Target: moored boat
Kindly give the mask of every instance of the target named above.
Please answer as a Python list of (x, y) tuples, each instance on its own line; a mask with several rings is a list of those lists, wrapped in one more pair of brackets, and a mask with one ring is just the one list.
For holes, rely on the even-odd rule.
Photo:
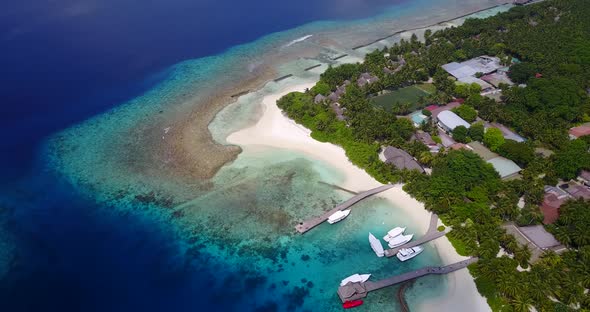
[(424, 248), (420, 246), (415, 246), (417, 247), (408, 248), (404, 248), (400, 249), (396, 255), (399, 260), (402, 261), (406, 261), (415, 257), (421, 253), (424, 249)]
[(413, 234), (408, 234), (410, 235), (400, 235), (395, 237), (388, 242), (388, 246), (391, 248), (393, 248), (401, 246), (407, 243), (413, 238)]
[(366, 281), (370, 278), (371, 274), (354, 274), (346, 278), (341, 281), (340, 286), (343, 286), (349, 283), (355, 283), (359, 282), (361, 283)]
[(350, 213), (350, 209), (348, 209), (346, 210), (338, 211), (328, 217), (328, 223), (333, 224), (342, 220), (347, 217)]
[(378, 257), (383, 257), (385, 253), (384, 254), (384, 249), (382, 245), (381, 241), (378, 240), (373, 234), (369, 233), (369, 240), (371, 247)]
[(359, 306), (363, 304), (363, 300), (353, 300), (351, 301), (347, 301), (343, 303), (343, 308), (347, 309), (352, 308)]
[(389, 231), (388, 232), (383, 238), (386, 242), (388, 242), (392, 239), (404, 233), (406, 229), (405, 227), (397, 227)]

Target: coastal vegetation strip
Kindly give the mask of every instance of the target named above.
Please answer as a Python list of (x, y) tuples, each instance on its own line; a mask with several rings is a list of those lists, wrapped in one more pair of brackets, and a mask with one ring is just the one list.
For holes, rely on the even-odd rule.
[[(313, 139), (343, 146), (350, 161), (383, 183), (406, 182), (405, 190), (425, 203), (426, 208), (438, 214), (452, 229), (447, 236), (460, 255), (479, 257), (480, 261), (470, 268), (478, 289), (494, 311), (528, 311), (533, 308), (540, 311), (568, 310), (572, 307), (590, 309), (590, 303), (586, 291), (590, 286), (590, 247), (588, 213), (590, 204), (583, 200), (567, 203), (556, 224), (546, 227), (570, 248), (559, 255), (548, 249), (535, 264), (530, 262), (531, 252), (500, 226), (511, 221), (521, 225), (539, 224), (543, 219), (539, 207), (543, 199), (544, 186), (575, 178), (582, 169), (590, 169), (590, 135), (569, 141), (567, 129), (590, 120), (590, 18), (590, 7), (582, 0), (554, 0), (521, 7), (481, 20), (468, 20), (460, 27), (425, 33), (423, 42), (414, 36), (391, 47), (367, 54), (363, 63), (330, 67), (322, 74), (319, 82), (307, 92), (288, 94), (276, 103), (290, 117), (311, 130)], [(461, 99), (454, 112), (468, 119), (482, 120), (467, 127), (459, 126), (457, 130), (445, 128), (458, 142), (480, 141), (478, 149), (461, 147), (433, 153), (417, 138), (413, 122), (371, 104), (369, 95), (388, 89), (417, 84), (431, 79), (436, 90), (426, 97), (427, 102), (437, 106)], [(496, 57), (507, 72), (514, 85), (502, 83), (496, 86), (501, 95), (484, 92), (483, 87), (456, 82), (441, 66), (451, 62), (463, 62), (484, 55)], [(385, 146), (392, 146), (405, 150), (426, 167), (430, 167), (430, 176), (415, 170), (402, 169), (379, 159), (379, 151)], [(475, 153), (488, 148), (525, 168), (515, 179), (505, 179), (491, 161)], [(440, 132), (430, 121), (418, 126), (437, 139)], [(507, 126), (523, 136), (511, 136), (519, 141), (504, 138)], [(534, 154), (536, 147), (556, 151), (550, 156)], [(482, 73), (474, 73), (478, 80)]]

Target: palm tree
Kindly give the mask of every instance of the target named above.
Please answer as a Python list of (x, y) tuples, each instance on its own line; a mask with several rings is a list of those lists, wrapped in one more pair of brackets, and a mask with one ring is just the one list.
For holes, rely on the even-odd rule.
[(563, 230), (558, 230), (556, 233), (555, 237), (562, 243), (565, 245), (571, 245), (571, 238), (567, 232)]
[(529, 312), (531, 307), (533, 307), (534, 302), (531, 298), (527, 296), (517, 295), (514, 299), (510, 301), (510, 304), (515, 312)]
[(501, 276), (500, 276), (498, 280), (498, 288), (500, 292), (511, 298), (515, 298), (520, 292), (520, 285), (518, 281), (516, 280), (515, 275), (505, 274)]

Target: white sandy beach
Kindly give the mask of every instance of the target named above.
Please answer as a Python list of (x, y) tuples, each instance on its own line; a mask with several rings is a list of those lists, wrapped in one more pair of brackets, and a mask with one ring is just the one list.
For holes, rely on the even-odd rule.
[[(311, 157), (325, 162), (338, 169), (345, 174), (345, 181), (340, 186), (357, 191), (368, 190), (381, 184), (363, 170), (355, 166), (349, 161), (341, 147), (332, 144), (319, 142), (311, 138), (309, 130), (286, 117), (276, 105), (276, 101), (282, 96), (292, 91), (301, 91), (312, 87), (314, 83), (291, 86), (274, 94), (264, 97), (262, 104), (263, 113), (259, 121), (253, 126), (233, 133), (226, 138), (227, 142), (241, 146), (245, 150), (254, 149), (258, 146), (269, 146), (302, 152)], [(434, 310), (445, 311), (491, 311), (485, 300), (478, 292), (472, 277), (467, 270), (461, 270), (448, 275), (448, 287), (447, 294), (423, 303), (416, 308), (421, 311), (430, 311)], [(426, 231), (429, 223), (430, 213), (424, 209), (424, 205), (402, 190), (401, 184), (379, 195), (389, 200), (397, 207), (402, 207), (416, 225)], [(429, 243), (436, 248), (444, 263), (451, 263), (466, 259), (457, 254), (447, 238), (443, 237), (433, 242)]]

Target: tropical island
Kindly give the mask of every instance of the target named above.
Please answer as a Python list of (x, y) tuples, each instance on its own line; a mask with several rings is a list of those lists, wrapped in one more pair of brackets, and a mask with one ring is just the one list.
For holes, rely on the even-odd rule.
[(478, 289), (494, 311), (562, 311), (590, 309), (588, 291), (590, 284), (590, 188), (590, 103), (590, 8), (584, 0), (553, 0), (516, 8), (482, 20), (469, 19), (461, 26), (432, 32), (427, 30), (421, 39), (415, 35), (390, 47), (367, 54), (363, 62), (329, 67), (314, 86), (303, 92), (288, 93), (276, 103), (289, 117), (312, 131), (311, 136), (318, 141), (336, 144), (344, 149), (349, 160), (381, 183), (404, 183), (404, 190), (425, 204), (427, 209), (438, 214), (451, 230), (447, 236), (460, 255), (478, 257), (480, 261), (468, 267)]

